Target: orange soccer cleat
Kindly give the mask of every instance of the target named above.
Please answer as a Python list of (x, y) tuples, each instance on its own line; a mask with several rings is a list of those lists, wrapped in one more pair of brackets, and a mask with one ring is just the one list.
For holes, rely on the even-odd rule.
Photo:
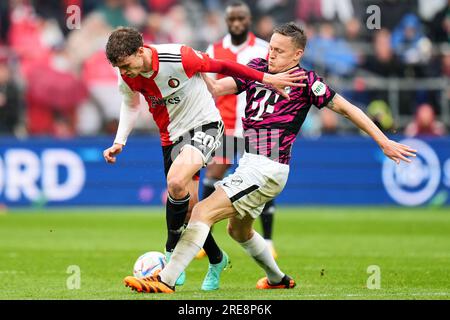
[(275, 284), (270, 284), (267, 278), (268, 277), (265, 277), (257, 281), (256, 288), (259, 289), (290, 289), (295, 287), (296, 285), (295, 281), (290, 277), (286, 274), (281, 281), (279, 283)]
[(175, 293), (175, 288), (168, 285), (161, 281), (158, 275), (151, 276), (142, 278), (137, 278), (133, 276), (127, 276), (124, 281), (126, 287), (131, 287), (131, 289), (138, 292), (153, 293)]

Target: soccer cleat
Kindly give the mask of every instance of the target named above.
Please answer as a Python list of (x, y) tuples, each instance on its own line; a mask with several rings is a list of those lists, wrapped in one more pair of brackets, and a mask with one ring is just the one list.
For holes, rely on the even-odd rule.
[(286, 274), (278, 284), (270, 284), (267, 278), (268, 277), (265, 277), (257, 281), (256, 288), (259, 289), (290, 289), (295, 287), (296, 285), (295, 281), (290, 277)]
[(148, 293), (175, 293), (175, 288), (170, 286), (166, 284), (161, 281), (159, 276), (155, 275), (157, 276), (153, 276), (141, 278), (137, 278), (133, 276), (127, 276), (124, 280), (125, 286), (130, 288), (134, 291)]
[[(186, 274), (184, 270), (177, 279), (175, 284), (176, 286), (180, 286), (184, 285), (186, 278)], [(169, 262), (172, 254), (172, 252), (167, 252), (166, 250), (165, 254), (167, 263)]]
[(226, 268), (231, 268), (231, 263), (227, 254), (223, 251), (222, 252), (223, 254), (222, 261), (216, 264), (209, 264), (208, 272), (205, 277), (201, 287), (202, 290), (206, 291), (210, 291), (218, 289), (220, 285), (220, 276), (223, 270), (228, 269)]
[(202, 247), (201, 251), (200, 249), (195, 258), (196, 259), (201, 259), (207, 256), (207, 255), (204, 249)]

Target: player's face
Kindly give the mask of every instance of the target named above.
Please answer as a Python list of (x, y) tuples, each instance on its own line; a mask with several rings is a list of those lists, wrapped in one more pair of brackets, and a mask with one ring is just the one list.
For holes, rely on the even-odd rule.
[(303, 50), (296, 47), (291, 38), (277, 33), (274, 33), (271, 38), (269, 46), (269, 59), (268, 57), (269, 71), (271, 73), (276, 73), (283, 72), (290, 69), (298, 64), (302, 55), (303, 55)]
[(228, 28), (229, 33), (233, 36), (240, 36), (249, 32), (251, 22), (251, 18), (249, 13), (244, 6), (238, 6), (236, 7), (228, 7), (226, 14), (226, 21)]
[(141, 47), (136, 53), (126, 57), (120, 62), (115, 65), (119, 68), (121, 74), (133, 78), (139, 75), (139, 73), (143, 72), (144, 70), (144, 60), (143, 51)]

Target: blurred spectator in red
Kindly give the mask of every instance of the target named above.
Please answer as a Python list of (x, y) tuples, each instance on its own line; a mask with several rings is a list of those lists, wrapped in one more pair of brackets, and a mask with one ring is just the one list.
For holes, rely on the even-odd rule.
[(420, 105), (417, 109), (414, 121), (409, 124), (408, 125), (405, 130), (405, 135), (412, 137), (417, 136), (440, 136), (445, 135), (446, 129), (444, 125), (436, 119), (435, 114), (433, 107), (429, 104), (424, 104)]
[(115, 132), (117, 128), (115, 126), (119, 118), (121, 97), (120, 93), (117, 89), (118, 74), (117, 69), (113, 68), (107, 60), (105, 55), (104, 48), (102, 48), (86, 60), (83, 66), (82, 75), (83, 83), (86, 85), (91, 99), (78, 108), (77, 127), (77, 132), (81, 135), (93, 135), (105, 129), (111, 128)]
[(19, 0), (11, 2), (10, 13), (10, 27), (8, 31), (8, 39), (11, 47), (18, 57), (20, 62), (20, 70), (22, 78), (26, 79), (27, 77), (30, 66), (34, 61), (45, 59), (50, 53), (50, 48), (44, 40), (43, 33), (43, 20), (37, 17), (32, 6), (25, 0)]
[(49, 59), (44, 59), (35, 63), (32, 68), (27, 79), (27, 120), (28, 130), (30, 134), (51, 135), (63, 138), (75, 135), (76, 113), (76, 109), (87, 97), (86, 89), (82, 81), (77, 78), (72, 69), (73, 65), (70, 60), (68, 52), (64, 47), (53, 51)]
[(19, 124), (23, 109), (21, 93), (17, 85), (13, 80), (11, 76), (11, 71), (8, 65), (7, 55), (2, 54), (0, 57), (0, 134), (14, 134)]
[(166, 13), (172, 6), (176, 4), (177, 1), (175, 0), (147, 0), (147, 4), (149, 9), (151, 12)]

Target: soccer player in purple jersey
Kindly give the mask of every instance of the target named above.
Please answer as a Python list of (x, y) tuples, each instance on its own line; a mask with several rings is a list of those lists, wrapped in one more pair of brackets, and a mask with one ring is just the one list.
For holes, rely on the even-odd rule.
[[(194, 208), (188, 225), (177, 245), (169, 263), (158, 275), (139, 279), (128, 277), (124, 281), (135, 290), (151, 293), (163, 292), (168, 293), (174, 292), (174, 285), (177, 278), (195, 256), (203, 244), (212, 225), (224, 219), (229, 218), (228, 231), (232, 238), (238, 242), (265, 272), (266, 276), (258, 281), (256, 287), (260, 289), (287, 289), (295, 287), (295, 281), (279, 269), (264, 240), (253, 228), (253, 222), (260, 214), (266, 202), (277, 196), (282, 190), (287, 182), (292, 145), (311, 105), (321, 108), (326, 107), (346, 117), (375, 140), (386, 156), (398, 163), (412, 161), (407, 157), (415, 157), (416, 151), (407, 146), (388, 139), (362, 111), (334, 91), (314, 72), (300, 68), (298, 72), (307, 73), (306, 87), (285, 87), (290, 94), (289, 101), (261, 83), (228, 77), (217, 81), (204, 77), (210, 91), (216, 96), (247, 91), (247, 104), (243, 121), (246, 152), (241, 159), (235, 172), (216, 184), (216, 189), (212, 195), (197, 204)], [(298, 67), (306, 45), (306, 37), (303, 31), (292, 22), (276, 28), (270, 42), (269, 60), (255, 59), (248, 63), (251, 67), (264, 72), (278, 73)]]

